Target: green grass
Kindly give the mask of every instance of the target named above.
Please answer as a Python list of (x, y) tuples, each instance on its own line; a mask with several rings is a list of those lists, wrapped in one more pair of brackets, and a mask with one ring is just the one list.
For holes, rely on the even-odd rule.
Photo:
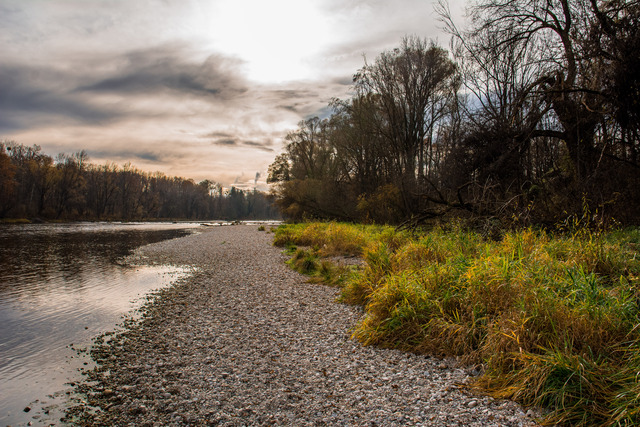
[[(530, 229), (505, 233), (501, 241), (487, 241), (478, 234), (455, 226), (412, 235), (389, 227), (322, 223), (282, 225), (275, 233), (275, 245), (304, 246), (296, 252), (291, 263), (297, 269), (319, 281), (341, 286), (343, 302), (363, 305), (367, 314), (354, 331), (354, 336), (365, 344), (443, 356), (457, 356), (468, 364), (484, 364), (484, 374), (472, 385), (495, 397), (513, 399), (527, 406), (541, 406), (551, 409), (545, 423), (575, 425), (640, 425), (640, 256), (640, 228), (598, 234), (582, 228), (560, 236)], [(334, 255), (361, 256), (365, 266), (340, 273), (324, 259)]]

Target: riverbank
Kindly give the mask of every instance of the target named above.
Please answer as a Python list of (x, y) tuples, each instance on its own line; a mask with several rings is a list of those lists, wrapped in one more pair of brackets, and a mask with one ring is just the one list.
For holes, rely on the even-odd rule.
[[(341, 301), (362, 306), (367, 312), (352, 334), (364, 344), (457, 358), (482, 367), (482, 374), (471, 384), (475, 389), (497, 398), (513, 399), (526, 406), (544, 408), (546, 425), (639, 425), (638, 372), (640, 368), (640, 311), (638, 303), (640, 228), (630, 228), (605, 231), (574, 224), (557, 233), (531, 229), (503, 231), (499, 239), (488, 238), (470, 229), (451, 223), (414, 232), (383, 226), (330, 223), (308, 223), (279, 226), (274, 242), (287, 248), (292, 257), (290, 265), (315, 281), (335, 284), (341, 288)], [(365, 263), (355, 270), (333, 265), (329, 260), (337, 255), (362, 259)]]
[(157, 293), (158, 297), (149, 303), (141, 321), (129, 324), (124, 332), (104, 337), (104, 342), (95, 346), (93, 356), (99, 366), (80, 387), (88, 397), (88, 404), (74, 407), (68, 413), (70, 423), (92, 425), (417, 425), (518, 426), (533, 424), (516, 403), (467, 394), (459, 385), (470, 379), (475, 372), (456, 367), (453, 360), (444, 360), (397, 351), (363, 346), (350, 338), (350, 332), (363, 313), (357, 308), (335, 302), (338, 289), (306, 283), (306, 278), (288, 268), (281, 250), (272, 246), (273, 235), (251, 224), (227, 227), (213, 227), (200, 234), (149, 245), (138, 251), (139, 260), (149, 263), (189, 265), (195, 268), (193, 276)]

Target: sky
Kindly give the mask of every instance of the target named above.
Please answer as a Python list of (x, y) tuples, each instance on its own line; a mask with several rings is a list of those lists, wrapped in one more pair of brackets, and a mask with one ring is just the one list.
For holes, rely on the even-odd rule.
[[(353, 76), (366, 60), (371, 63), (381, 52), (399, 46), (403, 36), (412, 35), (434, 40), (446, 47), (449, 41), (435, 12), (433, 0), (0, 0), (0, 141), (12, 141), (26, 145), (39, 144), (48, 155), (86, 151), (92, 164), (131, 164), (140, 170), (193, 179), (197, 182), (207, 179), (229, 186), (265, 189), (267, 167), (283, 149), (285, 134), (295, 130), (300, 121), (314, 116), (325, 117), (330, 113), (327, 106), (332, 98), (349, 99)], [(448, 1), (455, 16), (462, 16), (461, 0)]]

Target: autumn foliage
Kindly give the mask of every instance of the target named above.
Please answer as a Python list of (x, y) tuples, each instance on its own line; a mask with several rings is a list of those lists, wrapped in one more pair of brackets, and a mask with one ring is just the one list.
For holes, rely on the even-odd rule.
[(138, 220), (183, 219), (195, 220), (212, 219), (268, 219), (279, 218), (279, 214), (265, 194), (254, 190), (247, 192), (234, 188), (225, 191), (219, 184), (206, 180), (196, 184), (193, 180), (176, 177), (168, 177), (160, 173), (145, 173), (128, 164), (121, 167), (114, 164), (96, 165), (90, 163), (84, 150), (73, 155), (59, 154), (55, 159), (43, 153), (38, 145), (29, 147), (12, 142), (0, 143), (0, 218), (76, 220)]

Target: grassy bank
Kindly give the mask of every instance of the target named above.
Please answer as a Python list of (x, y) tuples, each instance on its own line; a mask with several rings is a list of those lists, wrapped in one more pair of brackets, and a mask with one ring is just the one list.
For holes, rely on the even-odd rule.
[[(343, 302), (363, 305), (367, 313), (355, 330), (354, 336), (363, 343), (424, 353), (460, 357), (464, 363), (482, 365), (485, 371), (472, 385), (498, 398), (509, 398), (528, 406), (542, 406), (552, 410), (544, 422), (551, 424), (586, 425), (640, 425), (640, 229), (603, 233), (593, 233), (581, 230), (559, 236), (532, 230), (506, 233), (500, 241), (487, 241), (477, 234), (457, 227), (413, 234), (388, 227), (321, 223), (282, 225), (276, 231), (274, 244), (290, 248), (292, 266), (317, 280), (341, 286)], [(364, 264), (360, 266), (340, 265), (329, 261), (335, 256), (362, 257)]]

